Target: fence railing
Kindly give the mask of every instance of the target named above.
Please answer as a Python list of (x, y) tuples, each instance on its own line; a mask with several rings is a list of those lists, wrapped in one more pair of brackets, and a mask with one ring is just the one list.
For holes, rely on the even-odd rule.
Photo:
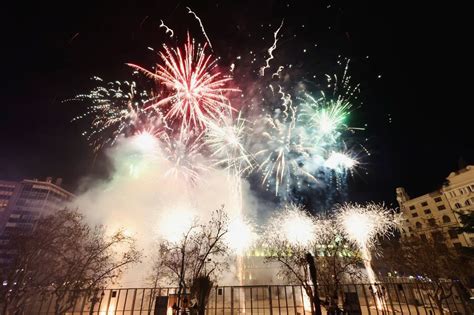
[[(378, 315), (393, 314), (424, 315), (451, 314), (474, 315), (468, 293), (458, 284), (446, 283), (445, 290), (452, 290), (448, 298), (442, 300), (441, 310), (436, 302), (434, 285), (429, 282), (413, 282), (405, 283), (385, 282), (377, 285), (375, 290), (369, 284), (347, 284), (341, 285), (338, 295), (337, 303), (344, 312), (339, 314), (374, 314)], [(259, 315), (307, 315), (311, 314), (310, 302), (303, 288), (297, 285), (271, 285), (267, 286), (232, 286), (214, 287), (211, 291), (206, 309), (206, 315), (234, 315), (238, 314)], [(74, 300), (73, 304), (68, 311), (60, 314), (77, 315), (134, 315), (139, 314), (174, 315), (173, 306), (177, 301), (177, 288), (122, 288), (101, 290), (94, 296), (81, 296)], [(44, 315), (55, 314), (56, 299), (51, 293), (30, 299), (23, 307), (19, 314), (36, 315)], [(191, 302), (184, 295), (180, 303), (184, 307), (182, 312), (188, 313), (192, 311), (188, 307)], [(326, 301), (326, 292), (328, 288), (321, 285), (319, 294), (322, 301)], [(323, 307), (323, 314), (332, 314)]]

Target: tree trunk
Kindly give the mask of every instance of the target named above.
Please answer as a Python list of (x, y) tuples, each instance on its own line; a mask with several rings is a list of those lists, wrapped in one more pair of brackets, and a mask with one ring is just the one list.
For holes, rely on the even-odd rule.
[(306, 255), (306, 260), (308, 264), (311, 280), (313, 284), (314, 290), (313, 298), (313, 302), (315, 313), (315, 315), (322, 315), (321, 306), (321, 302), (319, 298), (319, 292), (317, 279), (317, 275), (314, 258), (309, 251)]

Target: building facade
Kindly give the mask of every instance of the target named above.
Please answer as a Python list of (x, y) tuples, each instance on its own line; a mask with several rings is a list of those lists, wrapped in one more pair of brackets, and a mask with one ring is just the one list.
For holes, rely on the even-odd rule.
[(33, 180), (24, 180), (20, 182), (4, 181), (0, 181), (0, 235), (7, 234), (12, 230), (17, 228), (28, 229), (32, 229), (36, 221), (41, 217), (63, 208), (74, 198), (74, 195), (60, 186), (62, 181), (59, 177), (54, 183), (52, 178), (48, 177), (45, 181)]
[(446, 179), (446, 181), (439, 190), (411, 199), (403, 187), (396, 188), (397, 197), (403, 220), (401, 227), (402, 237), (416, 236), (422, 239), (436, 239), (441, 240), (451, 247), (474, 247), (474, 234), (469, 234), (465, 233), (459, 234), (453, 229), (461, 226), (459, 218), (458, 212), (469, 212), (474, 211), (474, 166), (469, 166), (456, 172), (452, 172)]

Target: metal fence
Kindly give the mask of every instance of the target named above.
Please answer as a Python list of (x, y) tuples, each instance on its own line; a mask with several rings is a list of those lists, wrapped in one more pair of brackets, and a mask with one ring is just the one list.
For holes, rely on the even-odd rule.
[[(238, 314), (261, 315), (311, 315), (309, 300), (301, 286), (291, 285), (273, 285), (269, 286), (234, 286), (214, 287), (211, 291), (205, 315), (233, 315)], [(387, 282), (378, 285), (379, 297), (383, 303), (383, 307), (377, 307), (377, 297), (370, 285), (366, 284), (344, 284), (341, 288), (339, 295), (339, 306), (344, 309), (344, 314), (373, 314), (380, 315), (389, 314), (430, 315), (441, 314), (433, 298), (434, 286), (428, 282), (418, 282), (402, 283)], [(95, 297), (81, 297), (76, 300), (71, 310), (62, 314), (79, 315), (132, 315), (140, 314), (173, 315), (172, 305), (177, 302), (177, 288), (124, 288), (99, 291)], [(469, 296), (459, 285), (453, 285), (452, 290), (452, 295), (444, 301), (442, 306), (444, 314), (456, 314), (469, 315), (474, 314)], [(54, 314), (55, 298), (51, 295), (39, 297), (29, 302), (23, 310), (23, 314), (32, 315), (45, 315)], [(320, 297), (324, 301), (324, 295), (325, 287), (320, 287)], [(323, 306), (323, 314), (329, 314)], [(446, 289), (452, 285), (446, 283)]]

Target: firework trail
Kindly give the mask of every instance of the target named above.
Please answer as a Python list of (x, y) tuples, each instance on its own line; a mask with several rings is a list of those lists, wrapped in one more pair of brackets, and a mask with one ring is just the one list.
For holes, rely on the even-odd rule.
[(174, 34), (173, 30), (166, 25), (164, 24), (163, 20), (160, 20), (161, 24), (158, 26), (161, 28), (165, 28), (165, 34), (168, 34), (168, 32), (170, 33), (170, 37), (171, 39), (174, 35)]
[(232, 79), (216, 70), (216, 60), (205, 54), (205, 45), (201, 48), (195, 46), (189, 35), (183, 52), (179, 49), (175, 49), (164, 46), (164, 50), (159, 55), (165, 65), (158, 64), (156, 74), (132, 63), (128, 65), (162, 84), (169, 90), (170, 94), (149, 105), (148, 108), (159, 109), (169, 104), (168, 108), (163, 110), (165, 119), (171, 124), (176, 120), (180, 123), (180, 133), (185, 133), (189, 130), (195, 128), (205, 130), (211, 122), (218, 121), (233, 111), (229, 101), (224, 94), (239, 91), (235, 89), (226, 87)]
[(376, 286), (377, 280), (371, 264), (371, 250), (374, 246), (378, 237), (387, 236), (397, 225), (397, 219), (392, 210), (388, 209), (383, 206), (372, 203), (365, 205), (355, 204), (347, 204), (340, 206), (336, 213), (336, 218), (339, 229), (345, 236), (350, 241), (357, 245), (361, 253), (370, 283), (373, 291), (376, 297), (377, 308), (382, 310), (386, 307), (383, 299), (380, 295)]
[(260, 75), (264, 77), (265, 69), (270, 68), (269, 62), (274, 58), (273, 53), (273, 52), (277, 47), (278, 38), (278, 34), (283, 25), (284, 21), (283, 19), (279, 27), (274, 33), (274, 40), (273, 44), (268, 50), (269, 57), (266, 60), (266, 64), (260, 68)]
[(185, 7), (188, 9), (188, 13), (194, 15), (194, 16), (199, 23), (203, 34), (205, 37), (212, 51), (212, 49), (213, 49), (209, 38), (206, 32), (205, 31), (204, 27), (201, 20), (194, 11), (191, 10), (190, 7)]

